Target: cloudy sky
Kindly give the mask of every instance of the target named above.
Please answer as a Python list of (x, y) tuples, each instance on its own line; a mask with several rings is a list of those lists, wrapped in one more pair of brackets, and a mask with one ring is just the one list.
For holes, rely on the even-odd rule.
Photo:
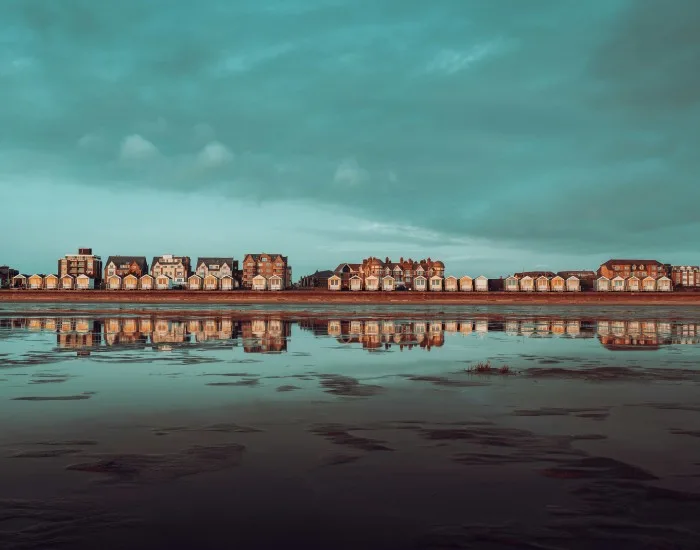
[(449, 272), (496, 275), (526, 268), (568, 269), (594, 267), (609, 257), (652, 257), (674, 263), (700, 263), (697, 242), (700, 231), (700, 3), (696, 0), (286, 0), (61, 0), (6, 0), (0, 19), (0, 219), (5, 224), (0, 259), (29, 272), (55, 270), (56, 258), (81, 246), (92, 246), (98, 254), (140, 254), (235, 255), (262, 251), (287, 253), (297, 275), (371, 255), (443, 258)]

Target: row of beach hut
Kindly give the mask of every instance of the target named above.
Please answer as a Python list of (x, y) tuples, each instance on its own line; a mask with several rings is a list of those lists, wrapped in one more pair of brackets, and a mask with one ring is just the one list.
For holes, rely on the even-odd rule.
[[(544, 275), (537, 277), (526, 276), (522, 277), (510, 276), (504, 280), (504, 290), (511, 292), (581, 292), (581, 282), (579, 278), (574, 276), (565, 279), (560, 276), (549, 277)], [(672, 280), (667, 277), (655, 278), (651, 276), (641, 279), (634, 276), (625, 278), (619, 276), (612, 279), (601, 277), (595, 280), (594, 290), (601, 292), (620, 291), (637, 292), (641, 291), (664, 292), (673, 290)]]
[[(412, 280), (411, 290), (416, 291), (479, 291), (483, 292), (488, 291), (488, 279), (484, 276), (480, 276), (473, 279), (467, 275), (459, 278), (452, 276), (444, 277), (434, 276), (429, 278), (418, 276)], [(392, 275), (381, 277), (370, 275), (363, 280), (360, 276), (354, 276), (349, 279), (348, 284), (349, 291), (393, 291), (401, 287), (404, 283), (398, 283)], [(332, 291), (339, 291), (343, 289), (342, 278), (336, 274), (328, 278), (328, 289)]]
[[(79, 275), (75, 277), (71, 275), (58, 276), (53, 274), (46, 275), (35, 274), (30, 276), (20, 275), (13, 278), (13, 286), (17, 288), (26, 288), (32, 290), (88, 290), (94, 288), (94, 280), (86, 275)], [(146, 274), (140, 277), (131, 274), (123, 277), (116, 275), (109, 276), (105, 281), (105, 289), (110, 290), (165, 290), (173, 288), (172, 279), (166, 275), (153, 276)], [(213, 275), (202, 277), (196, 274), (189, 277), (187, 281), (187, 289), (192, 290), (232, 290), (237, 286), (235, 280), (230, 276), (217, 277)], [(264, 289), (268, 288), (267, 283)]]

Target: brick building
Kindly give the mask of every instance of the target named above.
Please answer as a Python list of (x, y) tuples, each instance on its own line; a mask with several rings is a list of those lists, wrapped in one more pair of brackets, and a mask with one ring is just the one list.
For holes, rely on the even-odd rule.
[(670, 277), (672, 280), (674, 287), (680, 287), (689, 288), (700, 287), (700, 266), (671, 266), (671, 273)]
[(244, 289), (251, 289), (253, 286), (253, 278), (260, 274), (267, 279), (273, 276), (279, 276), (282, 280), (281, 288), (285, 289), (291, 287), (291, 268), (288, 264), (288, 257), (277, 254), (259, 253), (261, 254), (248, 254), (244, 257), (241, 282)]
[(605, 277), (612, 279), (619, 276), (625, 278), (634, 276), (640, 279), (647, 277), (657, 278), (668, 275), (666, 266), (660, 262), (656, 260), (620, 259), (611, 259), (601, 265), (597, 273), (599, 277)]
[(0, 266), (0, 288), (6, 288), (12, 285), (11, 284), (12, 278), (19, 274), (18, 270), (8, 267), (10, 266)]
[(380, 279), (388, 275), (394, 278), (396, 286), (411, 289), (415, 277), (422, 276), (428, 279), (434, 276), (445, 277), (445, 264), (440, 260), (435, 261), (430, 258), (418, 260), (400, 258), (398, 262), (394, 262), (388, 257), (383, 261), (375, 257), (368, 257), (358, 264), (344, 263), (336, 267), (335, 274), (342, 278), (342, 289), (348, 289), (350, 278), (357, 276), (362, 280), (363, 287), (366, 278), (372, 275)]
[(102, 281), (102, 275), (103, 267), (101, 257), (93, 254), (91, 248), (79, 248), (77, 254), (68, 254), (58, 260), (58, 278), (69, 275), (75, 278), (80, 275), (85, 275), (93, 280), (95, 289), (99, 286)]

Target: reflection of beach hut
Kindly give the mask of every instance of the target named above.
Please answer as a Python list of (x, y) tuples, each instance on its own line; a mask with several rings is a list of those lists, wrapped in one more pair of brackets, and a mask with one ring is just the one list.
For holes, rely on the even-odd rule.
[(553, 320), (551, 324), (551, 330), (552, 334), (559, 335), (561, 335), (565, 333), (565, 329), (566, 325), (565, 321), (561, 320)]
[(580, 283), (580, 279), (575, 276), (571, 276), (566, 279), (566, 291), (571, 292), (578, 292), (581, 290)]
[(419, 275), (414, 278), (413, 285), (413, 290), (418, 291), (425, 291), (427, 286), (427, 279), (423, 276)]
[(671, 279), (665, 276), (661, 276), (657, 281), (657, 290), (659, 291), (668, 292), (674, 290), (671, 283)]
[(565, 289), (565, 280), (560, 276), (556, 276), (551, 278), (550, 283), (550, 287), (552, 292), (563, 292)]
[(202, 289), (202, 277), (196, 274), (192, 274), (194, 275), (189, 276), (187, 280), (187, 286), (188, 290), (193, 291), (197, 291)]
[(461, 334), (466, 335), (471, 334), (473, 330), (473, 322), (469, 320), (470, 321), (461, 321), (459, 326), (459, 330)]
[(44, 279), (44, 289), (49, 290), (54, 290), (58, 289), (59, 285), (59, 279), (57, 275), (53, 274), (48, 274)]
[(172, 288), (172, 280), (169, 276), (165, 275), (158, 275), (155, 279), (155, 286), (156, 290), (167, 290)]
[(610, 322), (606, 320), (599, 320), (597, 323), (597, 333), (601, 336), (608, 336), (610, 333)]
[(362, 322), (357, 320), (354, 320), (350, 322), (350, 327), (349, 331), (350, 335), (359, 336), (362, 332)]
[(468, 276), (464, 276), (460, 278), (459, 283), (459, 290), (464, 292), (465, 291), (472, 291), (473, 289), (473, 279)]
[(341, 335), (341, 322), (338, 320), (329, 320), (327, 329), (329, 336), (337, 337)]
[(605, 292), (610, 291), (611, 287), (611, 281), (607, 277), (601, 276), (596, 281), (596, 285), (595, 287), (596, 291)]
[(435, 275), (430, 278), (430, 291), (442, 291), (443, 289), (443, 280), (441, 276)]
[(482, 275), (481, 275), (474, 280), (475, 291), (480, 292), (487, 292), (488, 290), (488, 278)]
[(580, 335), (580, 320), (571, 320), (567, 321), (566, 328), (566, 334), (572, 336), (576, 336)]
[(138, 287), (138, 278), (133, 274), (129, 274), (124, 277), (122, 282), (124, 290), (136, 290)]
[(488, 331), (488, 321), (484, 319), (480, 319), (475, 322), (475, 332), (478, 334), (486, 334)]
[(122, 286), (122, 278), (118, 275), (112, 275), (107, 278), (106, 285), (108, 290), (120, 290)]
[(17, 274), (19, 275), (15, 275), (12, 279), (12, 287), (15, 288), (19, 288), (21, 289), (26, 288), (27, 284), (27, 276), (23, 274)]
[(203, 282), (203, 289), (209, 291), (217, 290), (219, 286), (219, 280), (216, 275), (210, 273), (204, 277)]
[(67, 275), (63, 275), (60, 279), (60, 286), (61, 290), (72, 290), (74, 287), (75, 282), (73, 276), (66, 274)]
[(43, 275), (38, 274), (34, 274), (27, 278), (27, 288), (34, 290), (42, 289), (43, 287), (44, 278)]
[(75, 281), (75, 285), (76, 289), (81, 290), (85, 290), (94, 289), (94, 283), (95, 283), (94, 279), (85, 274), (81, 274), (76, 277)]
[(627, 279), (627, 290), (633, 292), (638, 292), (640, 288), (640, 279), (635, 276), (632, 276)]
[(387, 275), (382, 278), (382, 290), (387, 291), (391, 291), (395, 290), (395, 281), (394, 277), (390, 275)]
[(647, 292), (656, 290), (656, 280), (654, 277), (648, 276), (642, 280), (642, 287), (643, 291), (647, 291)]
[(625, 290), (625, 280), (622, 276), (618, 276), (614, 278), (613, 278), (611, 282), (612, 284), (612, 290), (616, 292), (620, 292)]
[(547, 292), (550, 290), (550, 286), (548, 277), (544, 276), (541, 276), (537, 277), (536, 282), (536, 290), (539, 292)]
[(234, 286), (233, 281), (233, 277), (229, 275), (223, 275), (220, 279), (220, 289), (223, 291), (230, 291), (232, 290)]
[(362, 289), (362, 280), (360, 276), (354, 275), (349, 280), (349, 287), (351, 291), (361, 291)]
[(453, 292), (458, 290), (458, 279), (453, 276), (449, 276), (445, 278), (444, 283), (444, 290), (448, 292)]
[(256, 275), (252, 280), (252, 290), (257, 291), (262, 291), (267, 289), (267, 279), (262, 275)]
[(446, 323), (445, 321), (444, 331), (447, 333), (456, 333), (458, 330), (458, 323), (455, 321), (447, 321)]
[(328, 290), (335, 291), (339, 291), (341, 290), (342, 278), (339, 276), (335, 274), (328, 278)]
[(149, 274), (145, 274), (139, 278), (139, 288), (142, 290), (152, 290), (155, 285), (155, 281), (153, 277)]
[(514, 276), (510, 276), (505, 279), (504, 284), (504, 290), (510, 292), (517, 292), (519, 289), (518, 278)]
[(377, 291), (379, 288), (379, 281), (378, 277), (374, 275), (371, 275), (366, 278), (365, 285), (366, 290), (371, 291)]
[(272, 275), (268, 280), (269, 291), (281, 291), (282, 289), (282, 277), (278, 275)]
[(525, 276), (520, 279), (520, 290), (524, 292), (530, 292), (534, 291), (534, 281), (532, 277), (528, 276)]

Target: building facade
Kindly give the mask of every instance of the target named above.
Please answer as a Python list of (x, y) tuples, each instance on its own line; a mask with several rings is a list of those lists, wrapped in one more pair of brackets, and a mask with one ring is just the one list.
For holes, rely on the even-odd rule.
[(171, 285), (176, 287), (181, 286), (185, 286), (191, 273), (191, 265), (190, 258), (186, 256), (176, 256), (169, 254), (154, 257), (151, 266), (151, 275), (155, 278), (163, 275), (169, 277), (171, 281)]
[(426, 259), (417, 260), (400, 258), (398, 262), (394, 262), (388, 256), (383, 261), (376, 257), (367, 257), (360, 263), (342, 263), (335, 270), (335, 274), (341, 277), (343, 290), (349, 288), (351, 279), (359, 277), (364, 288), (372, 287), (374, 282), (367, 286), (367, 278), (371, 276), (380, 280), (387, 276), (393, 277), (395, 288), (413, 289), (414, 282), (416, 277), (423, 277), (427, 280), (435, 276), (445, 278), (445, 266), (443, 262), (438, 260)]
[(597, 273), (598, 277), (605, 277), (612, 280), (616, 277), (621, 277), (625, 279), (632, 277), (636, 277), (640, 279), (650, 276), (656, 278), (668, 275), (666, 266), (660, 262), (656, 260), (615, 259), (611, 259), (604, 263), (600, 266)]
[(96, 288), (101, 284), (103, 268), (102, 261), (100, 256), (94, 255), (91, 248), (79, 248), (77, 254), (68, 254), (58, 260), (58, 276), (71, 275), (74, 279), (81, 275), (85, 275), (93, 280), (93, 286)]
[(131, 274), (140, 277), (148, 272), (148, 263), (146, 257), (142, 256), (109, 256), (104, 267), (104, 280), (106, 281), (108, 277), (115, 275), (122, 277)]
[(690, 288), (700, 287), (700, 266), (689, 266), (672, 266), (670, 277), (675, 287)]
[(282, 279), (281, 284), (283, 289), (291, 287), (291, 269), (288, 264), (288, 258), (279, 254), (273, 254), (262, 253), (258, 254), (248, 254), (244, 256), (241, 283), (244, 289), (253, 289), (253, 279), (257, 276), (263, 276), (266, 280), (276, 275)]
[(17, 270), (5, 265), (6, 266), (0, 266), (0, 288), (6, 288), (11, 286), (12, 278), (19, 274), (18, 270)]
[(196, 264), (195, 273), (204, 279), (211, 274), (219, 279), (229, 275), (237, 281), (239, 277), (239, 262), (232, 257), (199, 257)]
[(315, 273), (302, 277), (299, 282), (299, 286), (302, 288), (328, 288), (328, 282), (331, 277), (334, 276), (334, 272), (330, 270), (317, 271)]

